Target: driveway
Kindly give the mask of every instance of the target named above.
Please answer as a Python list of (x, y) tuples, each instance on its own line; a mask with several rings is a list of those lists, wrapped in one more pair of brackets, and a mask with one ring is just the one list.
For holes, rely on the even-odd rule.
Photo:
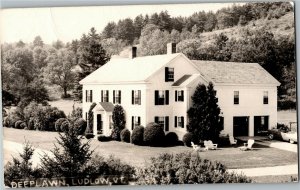
[(293, 144), (285, 142), (273, 140), (271, 141), (262, 141), (258, 140), (260, 141), (256, 141), (256, 143), (266, 146), (275, 148), (279, 149), (293, 152), (297, 153), (298, 151), (298, 144)]

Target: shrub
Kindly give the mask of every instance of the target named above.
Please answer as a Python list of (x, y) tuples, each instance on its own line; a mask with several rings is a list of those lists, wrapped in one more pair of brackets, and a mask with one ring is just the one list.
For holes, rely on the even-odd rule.
[(98, 137), (98, 141), (105, 142), (111, 141), (112, 140), (110, 136), (101, 135), (99, 136)]
[(9, 118), (7, 116), (5, 119), (4, 117), (3, 123), (3, 127), (9, 127), (10, 122), (9, 124)]
[(164, 144), (165, 134), (163, 128), (163, 127), (156, 123), (152, 122), (148, 124), (144, 131), (144, 141), (146, 145), (151, 146), (162, 146)]
[(184, 145), (190, 147), (191, 146), (191, 142), (194, 141), (194, 135), (191, 133), (189, 132), (184, 135), (182, 140), (183, 140)]
[(66, 118), (62, 118), (58, 119), (55, 123), (55, 129), (57, 132), (61, 132), (61, 125), (64, 121), (68, 121), (67, 120)]
[(120, 184), (128, 184), (129, 181), (133, 181), (134, 179), (133, 177), (135, 173), (135, 169), (134, 167), (127, 164), (121, 162), (121, 160), (112, 156), (106, 159), (104, 157), (97, 155), (96, 155), (92, 157), (92, 159), (87, 163), (86, 167), (87, 175), (91, 176), (95, 175), (97, 176), (102, 175), (110, 177), (108, 178), (112, 178), (115, 176), (120, 176), (124, 177), (124, 179), (122, 183), (118, 180), (119, 181), (114, 181), (113, 185)]
[(75, 120), (74, 125), (76, 131), (78, 135), (83, 135), (87, 127), (87, 123), (84, 119), (80, 118), (79, 118)]
[(91, 133), (86, 133), (85, 136), (87, 139), (93, 138), (95, 136)]
[(67, 132), (69, 130), (70, 124), (68, 120), (64, 121), (61, 125), (60, 128), (62, 132)]
[(27, 126), (25, 122), (22, 122), (20, 125), (20, 129), (24, 129), (28, 127)]
[(72, 110), (71, 115), (72, 118), (82, 118), (82, 108), (80, 107), (75, 108), (77, 109), (73, 108)]
[(33, 130), (34, 128), (34, 119), (35, 118), (31, 117), (28, 122), (27, 129), (29, 130)]
[(245, 176), (230, 173), (226, 170), (225, 166), (218, 162), (212, 162), (206, 159), (201, 159), (199, 154), (194, 154), (190, 153), (182, 153), (174, 155), (170, 154), (162, 154), (157, 157), (150, 159), (150, 163), (145, 168), (138, 170), (137, 175), (137, 184), (143, 185), (158, 184), (188, 184), (211, 183), (249, 183), (252, 181)]
[(122, 142), (125, 142), (130, 143), (130, 131), (127, 129), (123, 129), (120, 133), (120, 137)]
[(131, 143), (137, 145), (143, 145), (144, 143), (144, 139), (143, 141), (144, 137), (143, 138), (144, 134), (144, 127), (142, 126), (138, 126), (134, 128), (131, 135)]
[(166, 134), (165, 140), (165, 144), (169, 146), (174, 146), (178, 145), (178, 138), (177, 134), (173, 132), (168, 132), (170, 133)]
[(24, 122), (21, 120), (19, 120), (15, 122), (15, 128), (17, 129), (21, 129), (20, 124)]

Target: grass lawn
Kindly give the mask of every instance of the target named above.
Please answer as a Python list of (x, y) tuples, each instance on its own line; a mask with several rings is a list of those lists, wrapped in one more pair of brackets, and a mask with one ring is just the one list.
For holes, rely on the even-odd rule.
[[(214, 161), (219, 161), (224, 164), (229, 168), (233, 169), (238, 168), (248, 168), (261, 167), (285, 165), (297, 163), (297, 153), (267, 147), (255, 144), (253, 151), (241, 151), (237, 148), (232, 147), (222, 148), (218, 150), (212, 150), (205, 152), (200, 152), (201, 157)], [(91, 147), (99, 154), (106, 157), (110, 155), (114, 155), (127, 163), (136, 166), (143, 166), (149, 159), (162, 153), (176, 153), (188, 151), (192, 151), (192, 148), (181, 146), (163, 148), (161, 147), (155, 147), (137, 146), (132, 144), (114, 141), (106, 142), (100, 142), (97, 140), (91, 139)], [(53, 144), (58, 136), (58, 133), (54, 132), (49, 132), (31, 131), (8, 128), (3, 128), (4, 140), (13, 141), (13, 142), (24, 143), (25, 139), (29, 141), (34, 146), (41, 149), (48, 150), (52, 149), (54, 146)], [(9, 157), (8, 153), (5, 153), (5, 158)]]
[(291, 180), (291, 176), (294, 180), (295, 178), (298, 182), (298, 176), (296, 175), (283, 175), (279, 176), (263, 176), (253, 177), (249, 177), (254, 181), (256, 182), (254, 183), (287, 183), (292, 182)]
[(74, 106), (74, 108), (81, 107), (81, 103), (75, 102), (74, 101), (70, 99), (71, 100), (67, 99), (58, 99), (60, 100), (50, 101), (49, 102), (49, 103), (51, 106), (56, 107), (61, 110), (64, 111), (66, 115), (67, 115), (71, 113), (73, 109), (73, 104)]

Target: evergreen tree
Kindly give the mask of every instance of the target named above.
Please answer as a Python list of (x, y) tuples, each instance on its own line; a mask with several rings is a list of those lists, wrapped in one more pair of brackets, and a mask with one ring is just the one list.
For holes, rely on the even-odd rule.
[(116, 105), (114, 108), (112, 117), (113, 123), (112, 135), (111, 135), (114, 140), (116, 140), (120, 141), (120, 134), (121, 130), (125, 128), (126, 121), (125, 118), (125, 113), (123, 107), (120, 105)]
[(72, 124), (70, 124), (70, 129), (64, 133), (59, 135), (59, 139), (57, 139), (58, 146), (57, 146), (52, 150), (53, 156), (46, 155), (41, 158), (41, 165), (43, 172), (43, 176), (47, 178), (56, 177), (84, 177), (87, 172), (86, 169), (86, 165), (91, 158), (93, 151), (90, 151), (90, 146), (89, 142), (84, 143), (82, 142), (83, 136), (78, 136), (76, 131)]
[(208, 140), (217, 141), (221, 130), (220, 120), (219, 116), (220, 112), (220, 109), (217, 104), (217, 98), (216, 98), (212, 83), (209, 83), (208, 88), (203, 84), (198, 85), (194, 94), (192, 97), (193, 105), (188, 111), (189, 122), (188, 127), (188, 131), (192, 133), (197, 140)]

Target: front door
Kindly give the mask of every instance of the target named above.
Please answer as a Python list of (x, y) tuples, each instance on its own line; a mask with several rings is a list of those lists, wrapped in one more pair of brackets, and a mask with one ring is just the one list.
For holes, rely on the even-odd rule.
[(244, 117), (233, 117), (233, 134), (235, 137), (238, 136), (248, 136), (249, 134), (249, 117), (242, 116)]
[(97, 134), (102, 134), (103, 132), (103, 126), (102, 115), (101, 114), (97, 114)]

